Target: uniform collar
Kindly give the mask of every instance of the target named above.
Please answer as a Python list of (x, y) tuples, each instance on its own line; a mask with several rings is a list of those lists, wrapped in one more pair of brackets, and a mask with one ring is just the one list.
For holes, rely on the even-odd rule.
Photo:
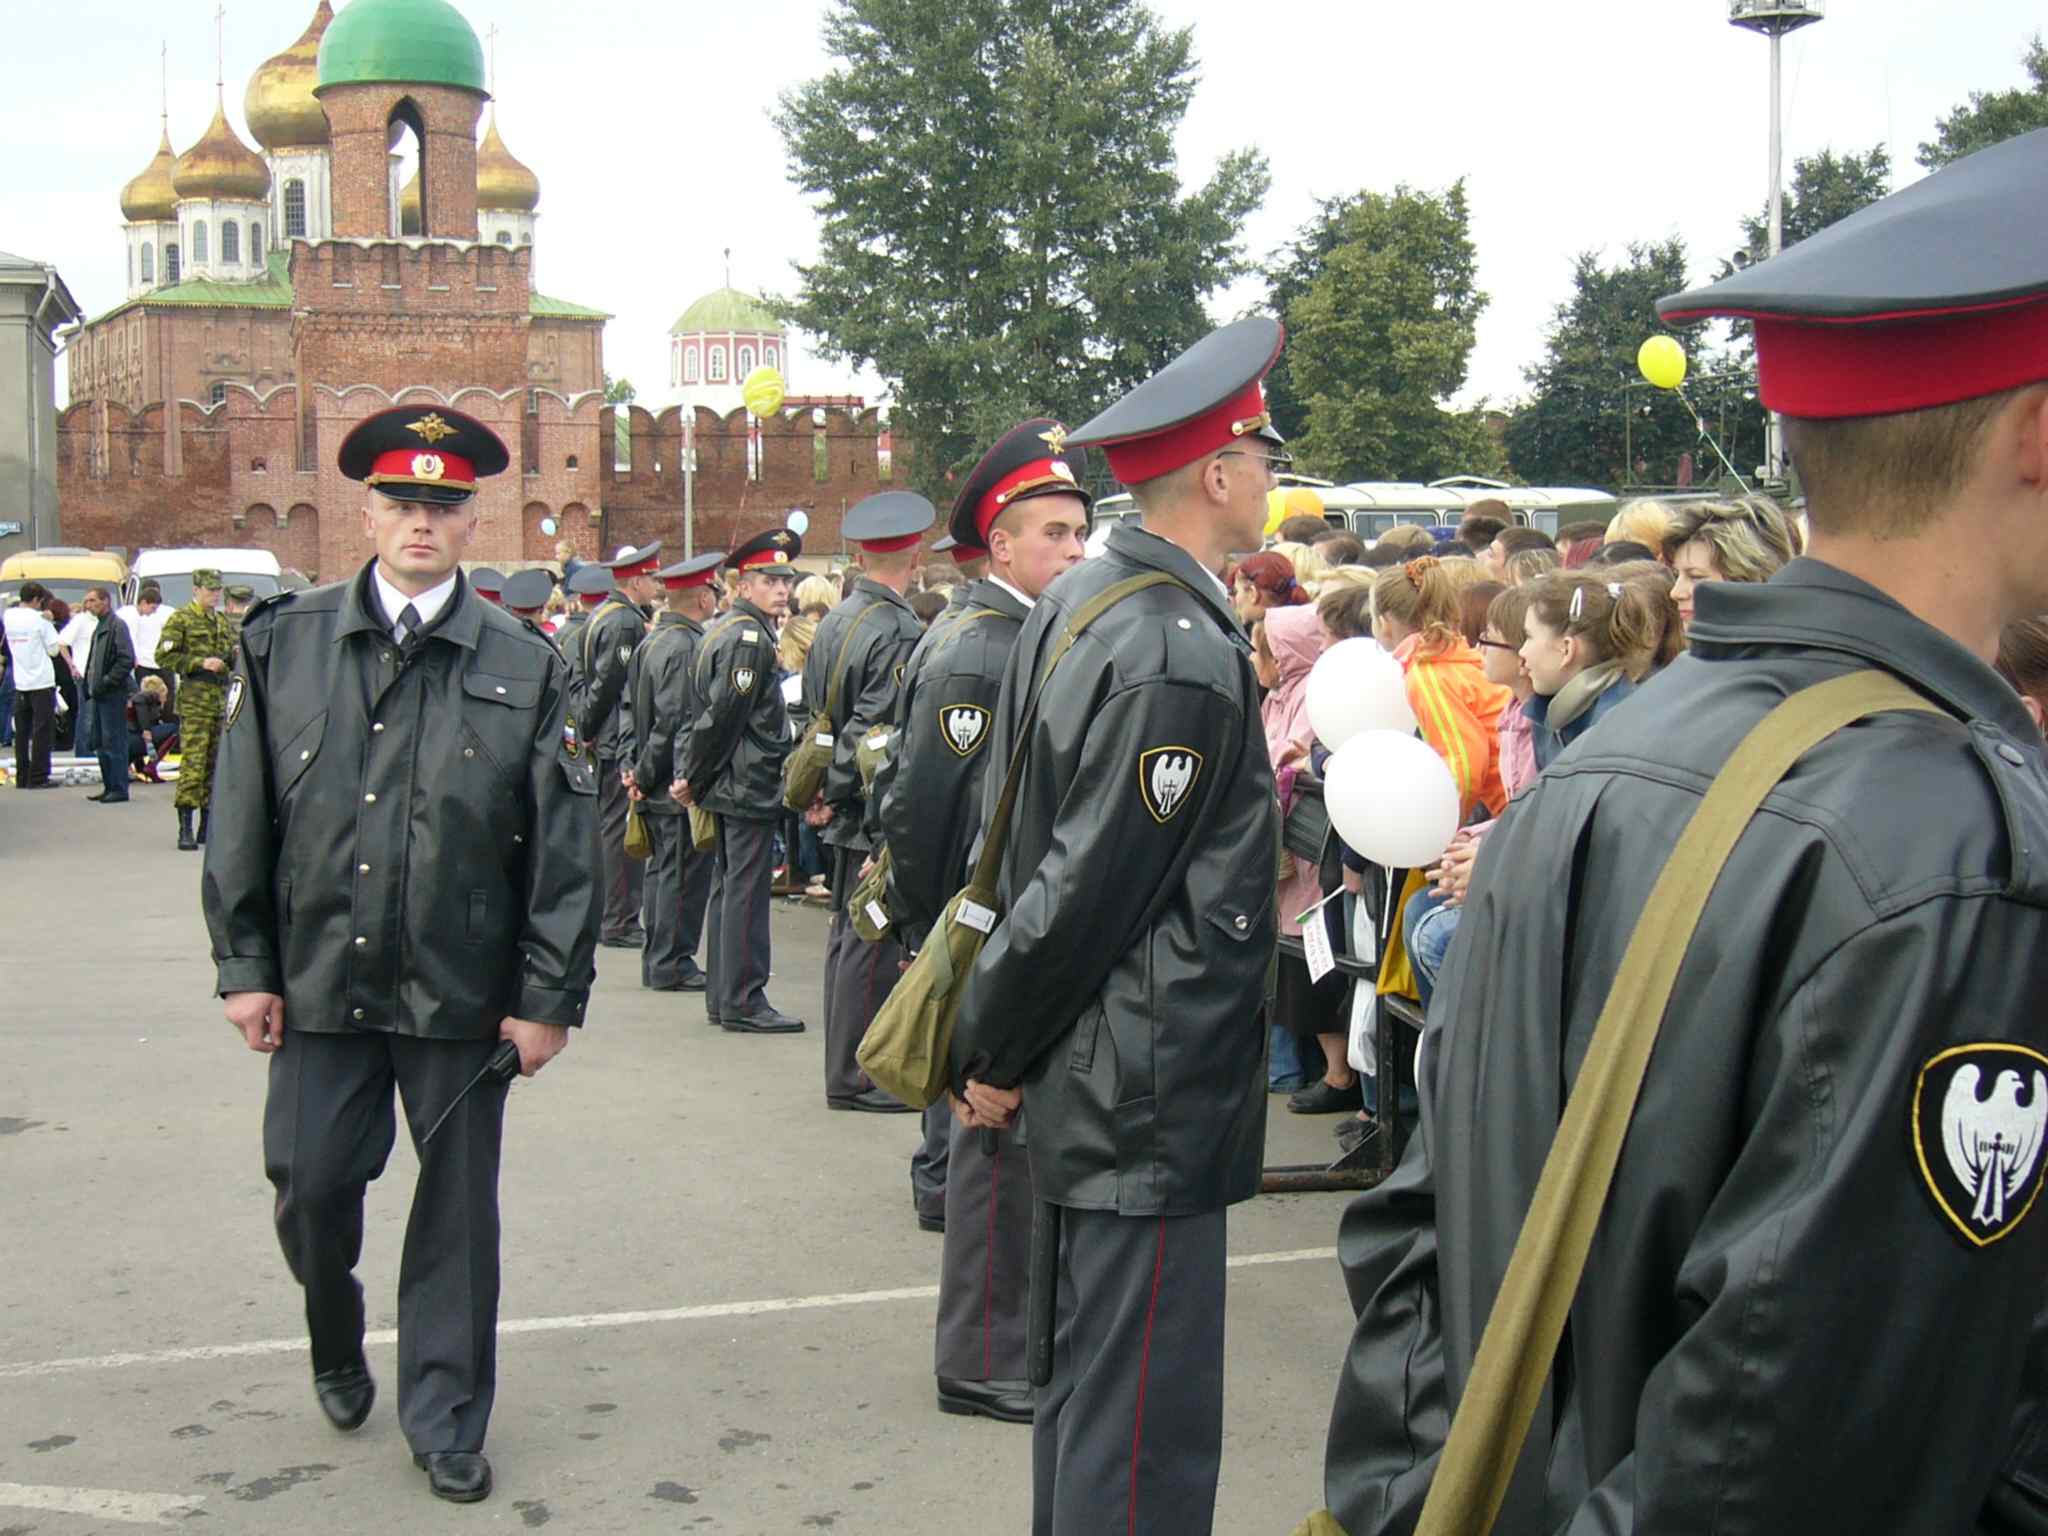
[[(374, 594), (377, 572), (374, 558), (365, 564), (348, 586), (342, 609), (339, 636), (366, 632), (387, 640), (390, 635), (389, 622), (378, 612), (379, 600)], [(443, 638), (471, 650), (476, 648), (481, 622), (479, 604), (469, 596), (468, 584), (458, 569), (455, 576), (455, 586), (446, 603), (444, 617), (432, 631), (432, 638)]]
[(776, 624), (761, 610), (746, 599), (735, 597), (728, 614), (733, 615), (743, 615), (752, 619), (772, 632)]
[(1242, 635), (1242, 627), (1219, 578), (1203, 566), (1181, 547), (1128, 521), (1122, 521), (1109, 531), (1108, 548), (1118, 556), (1138, 565), (1167, 572), (1185, 584), (1196, 597), (1212, 610), (1227, 631)]
[(1034, 604), (1011, 586), (985, 576), (972, 581), (964, 590), (961, 608), (987, 607), (1021, 622)]
[(682, 627), (700, 635), (704, 632), (702, 625), (696, 620), (689, 616), (664, 607), (655, 615), (654, 624), (656, 628), (665, 628)]
[(1840, 569), (1812, 558), (1799, 558), (1764, 584), (1714, 582), (1701, 585), (1695, 595), (1696, 613), (1688, 637), (1692, 653), (1708, 661), (1739, 659), (1756, 647), (1793, 646), (1837, 652), (1898, 675), (1962, 720), (1985, 720), (2014, 741), (2033, 742), (2038, 735), (2015, 693), (1996, 672), (1955, 640), (1919, 618), (1882, 591)]
[(863, 576), (855, 582), (853, 589), (854, 593), (864, 593), (879, 600), (885, 600), (894, 604), (914, 616), (914, 611), (910, 607), (906, 598), (899, 594), (893, 589), (869, 577)]

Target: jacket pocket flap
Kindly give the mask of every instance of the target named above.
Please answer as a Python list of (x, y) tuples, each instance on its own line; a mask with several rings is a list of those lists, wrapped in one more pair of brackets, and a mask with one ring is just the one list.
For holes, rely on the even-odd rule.
[(598, 792), (596, 772), (591, 760), (586, 757), (572, 756), (565, 751), (558, 758), (565, 780), (572, 791), (579, 794), (594, 795)]
[(303, 726), (278, 749), (276, 767), (277, 793), (281, 795), (289, 791), (317, 757), (324, 734), (324, 727), (327, 716), (324, 710)]
[(523, 678), (468, 671), (463, 677), (463, 689), (469, 696), (488, 702), (519, 708), (531, 708), (539, 702), (543, 681), (538, 678)]
[(1250, 937), (1262, 914), (1254, 912), (1239, 904), (1226, 903), (1213, 909), (1207, 914), (1208, 922), (1226, 936), (1241, 944)]

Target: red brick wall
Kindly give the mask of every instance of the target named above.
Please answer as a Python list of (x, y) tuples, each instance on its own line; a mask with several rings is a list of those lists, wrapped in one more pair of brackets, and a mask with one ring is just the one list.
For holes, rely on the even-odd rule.
[(424, 197), (422, 234), (426, 237), (472, 241), (477, 240), (476, 131), (484, 103), (480, 94), (448, 86), (362, 84), (332, 87), (319, 95), (331, 127), (333, 231), (341, 239), (387, 239), (393, 235), (388, 165), (390, 124), (401, 103), (411, 102), (425, 131), (420, 151)]

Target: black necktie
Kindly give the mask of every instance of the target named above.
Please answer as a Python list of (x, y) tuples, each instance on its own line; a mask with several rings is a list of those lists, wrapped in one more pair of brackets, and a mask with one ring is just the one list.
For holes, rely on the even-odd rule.
[(416, 608), (412, 603), (408, 602), (398, 616), (397, 621), (400, 633), (399, 643), (403, 652), (410, 654), (417, 641), (421, 625), (421, 620)]

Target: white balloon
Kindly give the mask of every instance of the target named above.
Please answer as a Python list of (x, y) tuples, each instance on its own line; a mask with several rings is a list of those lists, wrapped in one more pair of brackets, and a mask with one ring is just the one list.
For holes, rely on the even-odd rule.
[(1325, 801), (1331, 821), (1346, 844), (1369, 861), (1392, 870), (1428, 867), (1442, 855), (1459, 827), (1461, 809), (1457, 788), (1447, 765), (1428, 744), (1409, 734), (1384, 729), (1360, 732), (1332, 755), (1325, 767)]
[(1342, 641), (1326, 650), (1313, 666), (1306, 688), (1306, 709), (1318, 739), (1334, 752), (1363, 731), (1380, 730), (1410, 733), (1416, 726), (1399, 663), (1372, 639), (1355, 638)]
[(786, 519), (786, 526), (793, 532), (800, 536), (808, 532), (809, 520), (807, 512), (800, 508), (789, 510)]

